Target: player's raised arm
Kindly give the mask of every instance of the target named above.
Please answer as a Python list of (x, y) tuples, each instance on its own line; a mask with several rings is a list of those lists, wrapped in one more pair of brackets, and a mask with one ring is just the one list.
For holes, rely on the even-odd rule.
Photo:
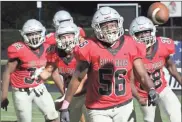
[(170, 57), (169, 55), (166, 59), (166, 67), (168, 70), (171, 76), (172, 75), (180, 84), (181, 86), (182, 84), (182, 77), (178, 72), (176, 66)]

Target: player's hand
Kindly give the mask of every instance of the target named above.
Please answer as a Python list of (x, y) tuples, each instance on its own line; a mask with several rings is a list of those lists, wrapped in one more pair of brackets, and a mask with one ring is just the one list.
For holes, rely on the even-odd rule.
[(147, 98), (142, 98), (142, 97), (138, 100), (141, 105), (142, 106), (146, 106), (147, 104)]
[(58, 110), (60, 111), (60, 122), (70, 122), (69, 113), (68, 109), (62, 109)]
[(152, 104), (154, 106), (157, 104), (159, 97), (158, 93), (156, 92), (154, 88), (151, 88), (148, 94), (148, 106), (150, 106)]
[(64, 95), (58, 98), (54, 101), (56, 110), (59, 110), (62, 106), (63, 102), (65, 98), (65, 93)]
[(46, 67), (39, 67), (41, 68), (37, 68), (31, 77), (31, 79), (38, 79), (38, 76), (42, 73), (45, 68)]
[(1, 107), (3, 110), (4, 108), (6, 112), (7, 111), (8, 103), (9, 105), (9, 101), (6, 97), (5, 99), (2, 99), (1, 103)]

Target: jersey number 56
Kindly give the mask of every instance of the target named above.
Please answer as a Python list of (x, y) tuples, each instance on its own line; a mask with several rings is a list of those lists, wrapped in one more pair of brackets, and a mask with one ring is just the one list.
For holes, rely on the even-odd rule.
[[(123, 78), (127, 73), (126, 69), (119, 69), (114, 72), (113, 71), (112, 69), (108, 69), (104, 68), (99, 70), (99, 83), (100, 85), (98, 93), (102, 95), (106, 95), (108, 96), (112, 94), (112, 90), (113, 92), (114, 90), (115, 95), (120, 96), (125, 94), (126, 88), (126, 84), (125, 84), (126, 82), (124, 78)], [(114, 82), (111, 81), (114, 80)], [(113, 87), (113, 90), (112, 89)]]

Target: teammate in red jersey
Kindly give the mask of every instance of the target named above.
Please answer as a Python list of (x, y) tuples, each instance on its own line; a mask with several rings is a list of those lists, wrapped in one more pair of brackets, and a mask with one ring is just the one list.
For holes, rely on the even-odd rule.
[[(68, 22), (73, 22), (73, 19), (69, 12), (68, 12), (64, 10), (59, 10), (61, 11), (56, 12), (53, 18), (53, 26), (56, 28), (54, 29), (58, 28), (58, 27), (61, 22), (70, 21)], [(46, 40), (48, 41), (44, 42), (52, 45), (56, 44), (55, 33), (53, 32), (51, 33), (47, 35), (46, 36)], [(85, 40), (86, 36), (86, 34), (83, 28), (79, 27), (80, 34), (79, 35), (79, 41), (82, 42)], [(85, 115), (82, 115), (81, 122), (84, 122), (85, 121), (84, 116)], [(71, 106), (70, 108), (72, 108)]]
[[(58, 28), (58, 27), (61, 22), (68, 21), (73, 22), (73, 18), (71, 17), (70, 13), (64, 10), (59, 10), (61, 11), (56, 12), (53, 18), (53, 26), (56, 28), (54, 29)], [(46, 34), (46, 43), (50, 44), (53, 45), (51, 44), (56, 44), (55, 34), (53, 31), (51, 34), (50, 32), (47, 36)], [(85, 32), (83, 28), (79, 27), (80, 33), (80, 38), (85, 38), (86, 36)]]
[(50, 122), (57, 122), (58, 120), (58, 114), (56, 110), (55, 109), (53, 100), (50, 94), (47, 90), (43, 83), (43, 80), (39, 79), (33, 80), (32, 81), (31, 76), (33, 73), (37, 68), (42, 69), (41, 67), (45, 66), (47, 61), (46, 56), (50, 46), (44, 43), (45, 39), (45, 32), (46, 30), (44, 26), (38, 21), (34, 19), (29, 19), (31, 20), (26, 21), (21, 31), (21, 34), (24, 40), (25, 41), (20, 41), (16, 42), (9, 46), (7, 50), (9, 59), (5, 70), (3, 74), (2, 83), (2, 99), (1, 107), (6, 108), (7, 108), (8, 102), (7, 98), (8, 92), (9, 82), (11, 83), (13, 100), (18, 120), (18, 122), (31, 122), (32, 120), (32, 103), (35, 102), (35, 103), (39, 108), (45, 117), (46, 120)]
[[(65, 88), (66, 90), (71, 78), (73, 73), (75, 69), (76, 64), (76, 60), (73, 55), (73, 48), (77, 45), (79, 44), (79, 39), (80, 41), (79, 34), (79, 29), (74, 23), (69, 21), (65, 21), (65, 22), (60, 23), (59, 27), (57, 27), (55, 35), (56, 41), (57, 42), (51, 53), (50, 52), (47, 56), (47, 64), (46, 68), (40, 75), (41, 78), (46, 79), (52, 75), (54, 77), (55, 74), (60, 74), (63, 79)], [(81, 115), (82, 108), (84, 104), (85, 100), (85, 95), (81, 94), (84, 93), (85, 89), (84, 85), (86, 77), (82, 80), (82, 81), (78, 88), (73, 101), (69, 109), (70, 109), (70, 121), (73, 122), (79, 122)], [(59, 110), (62, 100), (64, 100), (64, 98), (60, 98), (55, 101), (56, 105), (56, 108)], [(37, 76), (40, 74), (34, 74)]]
[(108, 7), (103, 7), (98, 9), (94, 15), (92, 22), (92, 27), (95, 32), (96, 38), (91, 40), (87, 40), (74, 49), (74, 54), (77, 60), (77, 64), (76, 69), (73, 75), (67, 91), (66, 96), (61, 108), (60, 107), (61, 115), (60, 113), (61, 122), (69, 122), (69, 116), (68, 107), (74, 94), (80, 83), (86, 74), (88, 75), (87, 83), (86, 102), (87, 111), (88, 113), (90, 122), (99, 122), (103, 121), (108, 122), (128, 122), (131, 114), (133, 110), (133, 105), (132, 96), (129, 78), (130, 77), (130, 73), (133, 67), (141, 78), (141, 82), (146, 85), (151, 100), (154, 104), (157, 100), (157, 95), (154, 88), (154, 85), (148, 75), (141, 60), (141, 56), (140, 52), (137, 48), (136, 43), (132, 38), (133, 37), (123, 35), (124, 31), (123, 26), (123, 19), (115, 9)]
[[(166, 111), (169, 117), (171, 122), (181, 122), (181, 105), (177, 97), (169, 87), (168, 88), (167, 82), (164, 76), (163, 67), (165, 66), (168, 70), (171, 75), (182, 85), (182, 78), (179, 73), (178, 73), (175, 65), (170, 57), (171, 54), (175, 53), (175, 48), (173, 40), (163, 37), (156, 37), (156, 28), (150, 19), (146, 18), (147, 17), (140, 16), (133, 20), (130, 26), (130, 33), (137, 42), (143, 43), (147, 46), (146, 47), (144, 51), (146, 50), (146, 55), (144, 59), (143, 60), (145, 67), (150, 77), (153, 81), (155, 85), (156, 90), (159, 94), (159, 105), (161, 105)], [(136, 88), (136, 90), (134, 86), (135, 92), (135, 96), (139, 101), (142, 105), (141, 107), (143, 111), (144, 117), (145, 122), (154, 122), (155, 115), (155, 111), (156, 107), (154, 106), (148, 106), (146, 103), (148, 94), (147, 93), (144, 89), (143, 85), (139, 82), (141, 80), (134, 79), (134, 76), (132, 81), (136, 80), (135, 82)]]

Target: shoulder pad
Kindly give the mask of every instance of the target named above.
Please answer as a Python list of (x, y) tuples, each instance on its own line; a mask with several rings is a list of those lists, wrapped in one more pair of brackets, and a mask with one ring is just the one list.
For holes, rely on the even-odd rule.
[(46, 39), (45, 43), (50, 44), (56, 44), (55, 33), (48, 33), (50, 34), (46, 35)]
[(84, 41), (79, 44), (80, 49), (81, 48), (85, 47), (89, 42), (88, 41), (88, 40), (86, 40)]
[(133, 38), (134, 37), (128, 36), (124, 36), (125, 42), (124, 43), (128, 46), (126, 47), (130, 47), (129, 50), (128, 49), (131, 59), (131, 61), (133, 61), (138, 58), (144, 58), (144, 57), (146, 54), (146, 48), (145, 44), (136, 42)]
[(165, 50), (168, 54), (166, 55), (169, 55), (175, 53), (175, 48), (174, 41), (172, 39), (164, 37), (158, 37), (157, 40), (159, 41), (162, 46), (163, 48), (164, 46), (163, 50)]
[(50, 46), (46, 49), (46, 53), (54, 53), (56, 49), (56, 45), (48, 45)]
[(24, 47), (25, 49), (25, 45), (21, 42), (17, 42), (15, 43), (14, 43), (8, 47), (7, 54), (8, 52), (8, 57), (11, 58), (18, 58), (21, 53), (20, 53), (23, 49)]
[(50, 38), (50, 37), (54, 36), (55, 33), (50, 33), (46, 35), (46, 38)]
[(80, 44), (80, 45), (75, 47), (74, 50), (74, 54), (76, 59), (78, 60), (82, 60), (90, 62), (90, 47), (91, 49), (90, 45), (91, 45), (89, 41), (85, 40), (87, 41), (85, 41), (81, 43)]

